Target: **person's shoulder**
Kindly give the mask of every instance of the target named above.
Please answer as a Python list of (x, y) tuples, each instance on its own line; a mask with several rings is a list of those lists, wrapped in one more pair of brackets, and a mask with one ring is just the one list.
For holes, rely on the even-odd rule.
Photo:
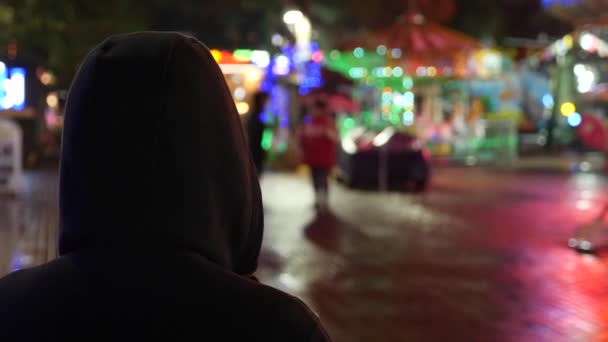
[(40, 266), (32, 268), (15, 271), (1, 278), (0, 279), (0, 326), (8, 324), (15, 324), (24, 320), (27, 312), (30, 312), (32, 308), (36, 306), (34, 303), (38, 297), (37, 284), (41, 284), (40, 275), (42, 271)]
[(32, 286), (37, 282), (36, 280), (42, 271), (40, 266), (31, 268), (19, 270), (10, 273), (1, 278), (0, 279), (0, 302), (8, 296), (14, 298), (16, 294), (24, 292), (27, 293)]
[(303, 341), (330, 341), (316, 314), (301, 300), (296, 297), (274, 288), (263, 284), (257, 284), (257, 291), (260, 295), (260, 299), (264, 298), (266, 304), (272, 310), (271, 314), (276, 320), (281, 322), (295, 336), (301, 336)]
[(56, 281), (49, 283), (47, 278), (52, 277), (54, 280), (58, 278), (69, 269), (68, 264), (64, 258), (59, 258), (47, 263), (33, 267), (15, 271), (1, 278), (0, 279), (0, 307), (4, 301), (10, 300), (15, 301), (30, 298), (32, 293), (36, 292), (38, 288), (47, 288), (56, 285)]

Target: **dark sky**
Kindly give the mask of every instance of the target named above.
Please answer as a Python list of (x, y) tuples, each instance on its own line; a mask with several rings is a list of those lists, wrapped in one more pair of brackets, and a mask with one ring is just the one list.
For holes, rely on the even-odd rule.
[(540, 0), (457, 0), (458, 10), (456, 16), (450, 25), (465, 32), (480, 38), (488, 38), (493, 37), (501, 41), (504, 37), (535, 38), (541, 33), (545, 33), (552, 37), (561, 36), (571, 30), (571, 25), (556, 18), (542, 9)]

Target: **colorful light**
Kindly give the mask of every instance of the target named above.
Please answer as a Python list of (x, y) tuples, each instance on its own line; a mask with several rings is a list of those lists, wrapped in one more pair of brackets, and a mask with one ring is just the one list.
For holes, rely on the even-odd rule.
[(212, 56), (217, 63), (220, 63), (222, 60), (222, 55), (221, 51), (214, 49), (210, 51), (212, 55)]
[(563, 43), (566, 49), (569, 50), (573, 47), (574, 43), (574, 41), (572, 35), (568, 34), (563, 37)]
[(571, 102), (566, 102), (562, 104), (560, 108), (561, 114), (566, 117), (571, 115), (576, 112), (576, 106)]
[(389, 121), (394, 125), (395, 125), (399, 124), (400, 120), (400, 117), (398, 113), (394, 113), (394, 112), (389, 115)]
[(402, 84), (405, 89), (408, 90), (412, 89), (414, 85), (414, 82), (412, 78), (411, 77), (407, 77), (403, 79)]
[(364, 48), (358, 47), (353, 50), (353, 55), (357, 58), (361, 58), (363, 57), (365, 53), (363, 49)]
[(248, 113), (250, 108), (249, 104), (248, 104), (245, 102), (237, 102), (236, 105), (237, 110), (240, 115), (243, 115)]
[(338, 59), (340, 56), (340, 52), (336, 50), (332, 50), (330, 53), (330, 58), (333, 59)]
[(381, 132), (373, 139), (373, 145), (377, 147), (380, 147), (386, 144), (391, 138), (395, 133), (395, 129), (391, 127), (387, 127)]
[(273, 140), (273, 130), (270, 128), (266, 128), (263, 132), (262, 136), (261, 145), (262, 149), (266, 151), (270, 150), (272, 146)]
[(316, 63), (320, 63), (323, 61), (324, 57), (323, 52), (319, 50), (312, 53), (311, 60)]
[(55, 82), (55, 78), (53, 74), (47, 71), (45, 71), (41, 74), (40, 78), (40, 82), (44, 85), (46, 86), (51, 85)]
[(596, 83), (596, 74), (593, 68), (583, 64), (576, 64), (573, 70), (576, 76), (577, 80), (577, 88), (578, 92), (582, 93), (586, 93), (592, 90)]
[(273, 72), (278, 75), (284, 76), (288, 74), (289, 74), (290, 68), (290, 61), (288, 57), (284, 55), (280, 55), (276, 57), (275, 64), (273, 68)]
[(411, 126), (414, 122), (414, 114), (412, 111), (408, 111), (403, 114), (403, 124), (407, 126)]
[(434, 67), (432, 66), (427, 68), (426, 72), (428, 76), (433, 77), (437, 75), (437, 69)]
[(246, 90), (242, 87), (237, 87), (234, 91), (234, 98), (239, 101), (243, 100), (246, 96)]
[(367, 74), (367, 70), (363, 68), (359, 67), (354, 67), (356, 68), (351, 68), (349, 71), (349, 76), (352, 78), (362, 78), (366, 76)]
[(238, 49), (233, 52), (233, 56), (236, 61), (243, 62), (249, 62), (251, 57), (252, 51), (253, 50), (245, 49)]
[(376, 50), (376, 52), (380, 55), (385, 55), (387, 51), (387, 50), (386, 46), (382, 45), (379, 45)]
[(260, 81), (262, 77), (262, 71), (258, 69), (251, 69), (246, 72), (245, 77), (246, 81), (249, 82), (255, 83)]
[(51, 108), (55, 108), (58, 106), (59, 102), (58, 96), (54, 93), (50, 93), (52, 94), (47, 95), (46, 100), (47, 106)]
[(392, 69), (389, 67), (386, 67), (382, 68), (382, 76), (385, 77), (390, 77), (392, 73)]
[(250, 57), (252, 63), (257, 66), (261, 68), (267, 68), (270, 63), (270, 55), (267, 51), (259, 50), (255, 50), (251, 52)]
[(391, 54), (392, 57), (396, 59), (399, 58), (401, 58), (402, 54), (402, 50), (398, 48), (394, 48), (396, 49), (392, 49)]
[(404, 94), (403, 99), (404, 103), (404, 106), (409, 107), (413, 107), (415, 102), (415, 95), (413, 92), (409, 91), (405, 93)]
[(284, 39), (280, 34), (276, 33), (272, 35), (271, 40), (272, 44), (275, 46), (282, 46), (284, 42)]
[[(16, 68), (8, 69), (4, 66), (4, 72), (0, 72), (0, 107), (3, 109), (8, 109), (21, 110), (25, 108), (25, 83), (26, 71), (22, 68)], [(7, 70), (10, 75), (10, 78), (7, 77)]]
[(575, 112), (567, 117), (567, 121), (570, 126), (573, 127), (578, 127), (582, 122), (582, 117), (579, 113)]
[(355, 127), (356, 126), (356, 122), (354, 118), (348, 117), (349, 118), (345, 118), (343, 122), (343, 127), (346, 129), (351, 129)]
[(403, 69), (400, 67), (394, 67), (392, 71), (394, 77), (399, 77), (403, 76)]
[(579, 43), (582, 49), (583, 49), (589, 52), (593, 52), (597, 50), (599, 43), (599, 38), (591, 33), (585, 32), (580, 36)]
[(283, 21), (287, 24), (290, 25), (294, 25), (304, 18), (304, 16), (302, 12), (298, 10), (290, 10), (285, 13), (283, 17)]
[(552, 95), (547, 93), (548, 94), (543, 95), (542, 100), (543, 106), (546, 108), (553, 108), (554, 104), (554, 100)]

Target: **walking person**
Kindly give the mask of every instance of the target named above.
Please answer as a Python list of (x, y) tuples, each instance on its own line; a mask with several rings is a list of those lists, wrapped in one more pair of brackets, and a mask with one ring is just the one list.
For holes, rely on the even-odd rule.
[(12, 273), (0, 280), (0, 328), (3, 341), (70, 341), (74, 340), (141, 341), (156, 339), (167, 341), (329, 341), (315, 315), (299, 299), (257, 282), (252, 275), (256, 271), (263, 235), (262, 197), (238, 113), (221, 71), (208, 49), (196, 39), (176, 33), (141, 32), (110, 37), (94, 49), (85, 59), (71, 87), (65, 114), (60, 171), (60, 217), (59, 258), (41, 266)]
[(315, 195), (315, 207), (318, 211), (324, 212), (329, 209), (329, 192), (328, 179), (331, 169), (335, 166), (336, 160), (336, 152), (338, 140), (338, 134), (335, 120), (326, 102), (319, 99), (314, 102), (311, 111), (310, 117), (307, 117), (300, 132), (300, 143), (304, 161), (310, 168), (312, 183)]

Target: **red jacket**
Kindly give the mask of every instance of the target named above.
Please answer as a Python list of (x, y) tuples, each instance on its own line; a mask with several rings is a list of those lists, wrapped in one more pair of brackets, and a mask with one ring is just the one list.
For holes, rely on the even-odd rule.
[(337, 144), (339, 139), (335, 121), (330, 115), (324, 115), (320, 116), (314, 116), (309, 123), (305, 123), (302, 129), (300, 137), (300, 142), (303, 155), (303, 161), (311, 167), (322, 168), (332, 168), (336, 162), (336, 152)]

